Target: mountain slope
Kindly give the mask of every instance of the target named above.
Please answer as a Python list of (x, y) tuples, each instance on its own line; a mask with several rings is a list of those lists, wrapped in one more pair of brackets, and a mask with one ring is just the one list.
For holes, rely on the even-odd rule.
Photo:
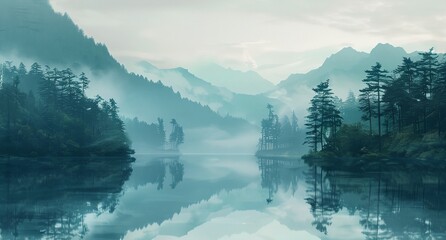
[(87, 38), (83, 33), (71, 20), (67, 15), (61, 15), (54, 12), (47, 0), (1, 0), (0, 5), (0, 54), (5, 60), (28, 61), (28, 65), (33, 61), (54, 66), (67, 67), (73, 68), (74, 72), (87, 71), (92, 80), (88, 94), (92, 96), (98, 94), (105, 98), (113, 98), (118, 102), (122, 114), (128, 117), (135, 117), (148, 122), (155, 122), (157, 117), (167, 119), (175, 118), (185, 127), (186, 143), (193, 140), (202, 141), (212, 139), (216, 136), (209, 132), (198, 137), (192, 134), (202, 128), (219, 132), (224, 131), (226, 137), (241, 133), (245, 130), (252, 132), (254, 127), (242, 120), (229, 117), (222, 117), (207, 107), (183, 98), (180, 94), (174, 93), (171, 89), (159, 83), (152, 82), (141, 76), (130, 73), (113, 58), (104, 45), (95, 43), (92, 38)]
[(274, 84), (265, 79), (257, 73), (253, 71), (247, 71), (245, 72), (228, 68), (225, 68), (217, 64), (206, 64), (202, 65), (196, 66), (191, 69), (195, 74), (202, 79), (205, 79), (215, 86), (222, 87), (226, 88), (235, 93), (248, 94), (253, 95), (262, 93), (267, 91), (273, 88)]
[(383, 44), (379, 43), (370, 53), (359, 52), (349, 47), (343, 49), (327, 58), (322, 66), (305, 74), (291, 74), (288, 78), (277, 85), (276, 91), (279, 89), (287, 89), (292, 91), (304, 85), (311, 87), (315, 86), (322, 81), (329, 79), (335, 92), (341, 97), (345, 98), (350, 90), (355, 92), (363, 87), (362, 79), (366, 76), (364, 72), (377, 62), (381, 63), (384, 69), (391, 71), (397, 67), (402, 61), (402, 57), (410, 57), (413, 59), (418, 59), (418, 53), (413, 53), (409, 54), (402, 48), (393, 46), (389, 44)]
[(246, 119), (253, 124), (258, 124), (261, 122), (258, 120), (263, 118), (265, 114), (265, 108), (267, 104), (273, 104), (278, 109), (283, 109), (283, 103), (277, 100), (266, 97), (262, 95), (251, 95), (234, 93), (225, 88), (215, 86), (197, 77), (186, 69), (182, 68), (166, 69), (159, 69), (153, 65), (147, 62), (141, 62), (137, 65), (142, 69), (138, 71), (154, 81), (160, 80), (165, 85), (171, 87), (174, 91), (191, 100), (208, 106), (213, 110), (221, 114), (222, 116), (229, 115)]
[(351, 48), (345, 48), (327, 58), (323, 64), (319, 68), (312, 70), (305, 74), (292, 74), (285, 80), (279, 83), (274, 90), (265, 93), (266, 96), (276, 98), (285, 101), (288, 105), (294, 109), (301, 119), (306, 115), (306, 110), (309, 106), (309, 102), (314, 93), (311, 89), (324, 80), (330, 79), (330, 85), (333, 89), (333, 92), (339, 97), (345, 99), (352, 90), (357, 97), (360, 88), (365, 87), (362, 81), (365, 77), (365, 71), (377, 62), (381, 63), (384, 69), (391, 71), (395, 69), (402, 61), (402, 57), (411, 57), (414, 61), (419, 58), (417, 53), (407, 53), (404, 49), (387, 44), (379, 44), (369, 53), (359, 52)]

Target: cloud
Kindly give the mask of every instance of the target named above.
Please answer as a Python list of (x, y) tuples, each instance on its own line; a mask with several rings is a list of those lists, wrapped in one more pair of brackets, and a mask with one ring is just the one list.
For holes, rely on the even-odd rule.
[[(293, 194), (291, 190), (279, 188), (271, 205), (267, 205), (264, 200), (267, 195), (266, 190), (261, 188), (257, 182), (243, 188), (227, 191), (223, 190), (207, 199), (183, 208), (176, 214), (161, 223), (153, 223), (126, 233), (124, 239), (179, 239), (183, 240), (192, 239), (196, 240), (209, 239), (209, 234), (212, 233), (212, 239), (228, 240), (243, 239), (318, 239), (322, 237), (322, 233), (318, 232), (311, 223), (314, 219), (309, 210), (309, 206), (302, 197), (307, 194), (304, 181), (299, 181), (297, 191)], [(362, 228), (359, 223), (360, 218), (351, 214), (346, 210), (342, 210), (336, 214), (332, 216), (332, 223), (328, 229), (330, 239), (363, 239)]]
[[(170, 1), (142, 0), (130, 0), (126, 1), (114, 0), (49, 0), (56, 10), (68, 13), (88, 34), (98, 40), (107, 44), (115, 56), (126, 64), (132, 59), (148, 59), (161, 63), (160, 67), (192, 66), (197, 61), (204, 59), (217, 62), (225, 66), (242, 70), (255, 69), (267, 78), (275, 82), (282, 80), (290, 73), (307, 71), (312, 68), (318, 67), (328, 55), (322, 52), (314, 52), (310, 58), (304, 59), (305, 64), (290, 65), (303, 59), (293, 59), (292, 55), (278, 54), (283, 52), (302, 53), (314, 49), (331, 47), (333, 52), (342, 48), (344, 43), (363, 51), (368, 51), (380, 42), (387, 42), (414, 50), (409, 48), (420, 45), (424, 50), (432, 46), (441, 47), (437, 43), (446, 41), (445, 17), (446, 5), (442, 0), (413, 1), (403, 0), (375, 1), (357, 0), (321, 0), (317, 1), (297, 0), (285, 0), (278, 3), (272, 0), (265, 0), (253, 2), (248, 0), (206, 1), (194, 0), (188, 1), (174, 0)], [(259, 66), (275, 64), (292, 67), (264, 69)]]
[[(302, 227), (312, 227), (309, 222), (300, 226), (303, 229), (294, 229), (297, 225), (291, 224), (294, 228), (290, 228), (287, 224), (282, 223), (289, 214), (279, 213), (283, 216), (277, 216), (274, 207), (268, 207), (264, 201), (253, 201), (253, 199), (263, 199), (262, 192), (258, 184), (250, 184), (247, 187), (230, 191), (223, 191), (207, 199), (183, 209), (177, 214), (170, 219), (165, 221), (160, 224), (150, 224), (143, 228), (127, 232), (124, 239), (201, 239), (209, 239), (209, 234), (212, 233), (212, 238), (225, 240), (242, 239), (273, 239), (277, 238), (286, 239), (320, 239), (309, 232)], [(304, 207), (307, 212), (294, 215), (290, 217), (301, 219), (302, 223), (312, 217)], [(290, 215), (297, 211), (296, 206), (294, 206), (294, 211), (289, 212)]]
[(231, 134), (214, 127), (208, 127), (204, 128), (185, 129), (185, 136), (189, 136), (185, 144), (181, 146), (182, 151), (189, 153), (196, 151), (196, 146), (200, 146), (201, 149), (200, 152), (211, 153), (223, 153), (227, 152), (234, 153), (250, 153), (255, 152), (260, 134), (257, 130), (255, 131), (239, 131), (238, 135)]

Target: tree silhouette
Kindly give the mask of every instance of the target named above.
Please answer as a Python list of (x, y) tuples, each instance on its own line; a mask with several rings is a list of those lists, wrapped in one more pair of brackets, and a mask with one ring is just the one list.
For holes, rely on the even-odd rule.
[[(317, 85), (313, 90), (315, 94), (311, 101), (311, 105), (308, 110), (309, 114), (306, 118), (307, 119), (306, 126), (308, 130), (306, 143), (312, 146), (313, 151), (316, 152), (318, 148), (318, 143), (321, 147), (323, 151), (327, 143), (327, 139), (330, 138), (335, 139), (338, 129), (342, 123), (342, 118), (339, 109), (335, 106), (334, 97), (331, 89), (329, 86), (329, 79)], [(332, 147), (335, 147), (337, 141), (331, 141)]]
[[(381, 129), (382, 125), (381, 123), (382, 111), (382, 98), (385, 84), (386, 84), (389, 77), (386, 70), (383, 70), (381, 64), (377, 62), (374, 66), (372, 66), (370, 70), (366, 70), (366, 78), (362, 81), (367, 84), (367, 87), (362, 90), (362, 93), (364, 93), (368, 99), (367, 101), (366, 108), (360, 108), (365, 112), (367, 112), (366, 116), (370, 119), (371, 107), (368, 107), (368, 104), (376, 106), (376, 115), (378, 122), (378, 138), (379, 152), (382, 148), (381, 137), (382, 133)], [(375, 102), (370, 102), (370, 93), (376, 96)]]
[(171, 133), (169, 137), (169, 141), (171, 145), (171, 149), (174, 150), (178, 150), (178, 146), (183, 143), (184, 143), (184, 135), (183, 128), (179, 125), (175, 119), (172, 119), (170, 123), (171, 123), (172, 127)]
[[(50, 155), (123, 155), (131, 153), (129, 140), (126, 135), (123, 123), (119, 117), (117, 103), (111, 98), (109, 103), (101, 98), (91, 99), (86, 97), (84, 91), (88, 86), (85, 74), (78, 78), (70, 69), (60, 70), (47, 66), (44, 74), (38, 62), (32, 65), (29, 72), (26, 72), (26, 68), (22, 63), (18, 69), (10, 63), (6, 63), (4, 69), (5, 81), (0, 89), (0, 154), (23, 155), (27, 156)], [(28, 89), (29, 93), (23, 93), (21, 89)], [(39, 94), (34, 96), (33, 90)]]
[(272, 105), (268, 104), (267, 106), (268, 112), (268, 118), (262, 120), (261, 125), (262, 128), (261, 133), (261, 137), (259, 145), (260, 145), (260, 150), (267, 150), (278, 149), (279, 147), (280, 128), (281, 128), (278, 115), (275, 114)]

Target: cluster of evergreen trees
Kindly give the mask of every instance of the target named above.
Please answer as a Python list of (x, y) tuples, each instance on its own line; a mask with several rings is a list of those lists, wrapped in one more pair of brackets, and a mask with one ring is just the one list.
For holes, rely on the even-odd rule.
[[(382, 68), (382, 65), (378, 62), (369, 69), (365, 71), (366, 77), (362, 80), (365, 86), (360, 92), (358, 104), (352, 93), (344, 103), (334, 96), (329, 86), (329, 81), (322, 82), (313, 89), (315, 95), (311, 101), (311, 105), (308, 110), (309, 114), (306, 118), (307, 136), (306, 143), (310, 146), (312, 151), (327, 150), (342, 153), (353, 152), (357, 154), (371, 150), (381, 152), (389, 149), (383, 145), (384, 139), (391, 139), (395, 134), (403, 132), (419, 136), (429, 133), (437, 132), (440, 139), (444, 137), (446, 116), (446, 61), (440, 61), (439, 56), (431, 49), (427, 52), (419, 53), (420, 59), (416, 61), (409, 58), (403, 58), (402, 64), (390, 73)], [(363, 126), (358, 123), (352, 125), (342, 124), (343, 116), (350, 119), (356, 118), (357, 112), (351, 107), (356, 104), (362, 115), (361, 120), (366, 123), (367, 134), (364, 130)]]
[(329, 138), (334, 139), (338, 130), (342, 123), (342, 118), (341, 113), (335, 104), (335, 99), (331, 89), (329, 86), (329, 80), (327, 80), (319, 84), (313, 90), (316, 94), (311, 100), (311, 105), (308, 109), (309, 114), (306, 118), (307, 135), (305, 143), (311, 146), (311, 149), (315, 152), (319, 151), (318, 145), (322, 151), (328, 144), (333, 142), (328, 141)]
[[(379, 148), (381, 151), (381, 136), (404, 131), (409, 131), (415, 134), (423, 134), (434, 131), (440, 136), (444, 135), (444, 128), (443, 124), (446, 119), (446, 61), (440, 62), (438, 56), (431, 48), (428, 52), (419, 53), (421, 58), (417, 62), (409, 58), (404, 58), (401, 64), (390, 75), (388, 71), (382, 69), (381, 64), (377, 63), (371, 69), (366, 71), (367, 76), (363, 81), (367, 86), (361, 90), (360, 101), (364, 120), (368, 121), (370, 135), (374, 134), (373, 126), (377, 126), (377, 134), (379, 138)], [(374, 120), (378, 124), (373, 124)]]
[(136, 118), (125, 121), (126, 129), (130, 138), (136, 142), (141, 151), (147, 150), (151, 151), (178, 150), (179, 145), (184, 144), (184, 136), (183, 127), (179, 125), (175, 118), (170, 121), (171, 127), (169, 138), (168, 140), (166, 136), (166, 131), (163, 119), (159, 118), (157, 119), (157, 123), (153, 123), (149, 124)]
[(85, 92), (89, 84), (89, 80), (83, 72), (78, 77), (69, 69), (60, 70), (46, 66), (44, 71), (39, 63), (34, 63), (28, 72), (23, 62), (18, 67), (9, 62), (1, 65), (0, 106), (0, 154), (36, 156), (47, 155), (59, 156), (64, 155), (76, 156), (93, 155), (125, 155), (131, 153), (130, 144), (124, 130), (124, 125), (118, 115), (118, 106), (114, 99), (107, 101), (98, 96), (93, 99), (86, 97)]
[(297, 118), (293, 111), (291, 118), (291, 122), (288, 116), (284, 116), (282, 120), (280, 120), (278, 115), (274, 113), (273, 106), (269, 104), (267, 105), (268, 111), (268, 117), (262, 120), (261, 125), (261, 137), (259, 141), (259, 150), (262, 151), (266, 150), (287, 149), (299, 146), (300, 144), (299, 142), (301, 133), (297, 123)]
[(183, 143), (184, 143), (184, 134), (182, 126), (179, 125), (175, 119), (172, 119), (170, 123), (172, 125), (172, 129), (171, 133), (169, 137), (170, 149), (174, 150), (178, 150), (178, 146)]

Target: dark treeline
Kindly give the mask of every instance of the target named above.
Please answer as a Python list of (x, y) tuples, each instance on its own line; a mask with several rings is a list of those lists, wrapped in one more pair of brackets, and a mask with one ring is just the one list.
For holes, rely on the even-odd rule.
[(184, 165), (181, 160), (179, 156), (169, 157), (158, 157), (151, 159), (148, 164), (135, 169), (132, 173), (132, 180), (127, 183), (136, 187), (140, 186), (144, 186), (149, 183), (157, 185), (157, 190), (161, 190), (165, 188), (167, 184), (170, 189), (174, 189), (183, 181), (184, 171)]
[[(314, 228), (329, 237), (331, 232), (335, 233), (337, 224), (342, 223), (348, 214), (352, 221), (357, 222), (360, 229), (357, 233), (363, 233), (362, 237), (355, 236), (359, 239), (437, 239), (442, 237), (446, 229), (445, 219), (446, 203), (446, 176), (436, 167), (429, 167), (422, 170), (417, 166), (411, 164), (390, 166), (380, 171), (378, 166), (374, 169), (346, 169), (338, 166), (322, 167), (311, 164), (309, 166), (299, 160), (280, 158), (259, 158), (258, 163), (261, 175), (261, 187), (268, 190), (267, 203), (274, 202), (274, 196), (279, 190), (284, 191), (280, 194), (290, 194), (290, 198), (304, 198), (308, 208), (313, 218), (311, 222)], [(303, 196), (295, 193), (298, 187), (304, 187)]]
[(259, 151), (280, 150), (298, 148), (302, 145), (301, 141), (302, 132), (298, 125), (297, 118), (293, 111), (293, 113), (291, 116), (291, 121), (288, 116), (284, 116), (281, 120), (279, 117), (273, 110), (273, 106), (268, 104), (267, 106), (268, 112), (268, 117), (262, 120), (261, 125), (261, 137), (259, 141)]
[[(355, 156), (372, 153), (389, 153), (401, 156), (416, 155), (407, 153), (406, 149), (401, 149), (401, 143), (409, 144), (418, 142), (417, 156), (423, 151), (431, 151), (432, 145), (423, 150), (423, 137), (435, 138), (438, 144), (444, 139), (446, 130), (443, 124), (446, 120), (446, 61), (440, 61), (439, 56), (431, 49), (427, 52), (419, 53), (421, 59), (414, 61), (409, 58), (403, 58), (401, 64), (392, 72), (382, 69), (381, 63), (377, 63), (365, 71), (364, 88), (360, 90), (358, 102), (352, 93), (346, 101), (339, 104), (338, 99), (333, 95), (329, 86), (329, 81), (323, 82), (314, 89), (315, 95), (311, 102), (307, 119), (307, 143), (311, 148), (312, 152), (323, 152), (346, 156)], [(358, 111), (351, 107), (355, 105), (360, 110), (362, 123), (351, 121), (358, 118)], [(343, 117), (349, 120), (343, 124)]]
[[(98, 215), (103, 213), (114, 212), (122, 194), (124, 184), (132, 173), (132, 159), (125, 156), (111, 158), (107, 157), (55, 158), (51, 157), (33, 158), (26, 158), (10, 157), (0, 158), (0, 218), (1, 235), (3, 239), (84, 239), (89, 230), (85, 220), (88, 214)], [(122, 236), (108, 237), (116, 240)]]
[(312, 90), (317, 94), (312, 98), (310, 107), (308, 110), (310, 114), (306, 117), (307, 137), (305, 143), (311, 146), (312, 150), (317, 153), (319, 145), (322, 151), (327, 147), (334, 147), (328, 145), (333, 143), (327, 140), (335, 138), (336, 134), (342, 123), (342, 118), (341, 113), (335, 104), (333, 93), (329, 86), (329, 80), (326, 81), (321, 83), (315, 88)]
[(0, 108), (0, 154), (7, 155), (36, 156), (46, 155), (59, 156), (75, 156), (96, 155), (103, 156), (131, 154), (130, 143), (124, 131), (124, 125), (118, 115), (118, 106), (113, 98), (107, 101), (98, 96), (93, 99), (86, 97), (85, 92), (89, 84), (89, 78), (83, 73), (77, 76), (69, 69), (61, 70), (47, 66), (43, 67), (37, 63), (31, 65), (29, 72), (22, 62), (18, 67), (7, 61), (1, 67)]
[[(135, 149), (140, 149), (140, 151), (158, 152), (159, 151), (178, 151), (178, 147), (184, 142), (184, 136), (183, 127), (178, 123), (176, 119), (172, 119), (170, 122), (170, 129), (168, 126), (166, 131), (166, 126), (163, 119), (158, 118), (156, 123), (151, 123), (151, 124), (141, 121), (137, 118), (132, 119), (126, 119), (125, 121), (126, 129), (130, 138), (135, 142)], [(166, 134), (169, 134), (168, 139)]]
[(261, 185), (263, 189), (268, 189), (268, 196), (266, 200), (267, 205), (268, 204), (274, 201), (274, 196), (278, 191), (280, 186), (282, 189), (291, 190), (293, 195), (295, 194), (298, 188), (299, 177), (300, 175), (295, 172), (302, 170), (303, 165), (297, 161), (290, 160), (285, 158), (269, 158), (260, 157), (258, 160), (259, 169), (261, 173)]
[[(444, 200), (446, 196), (445, 192), (444, 177), (440, 172), (435, 170), (431, 171), (404, 167), (381, 172), (373, 171), (359, 171), (351, 172), (343, 170), (338, 171), (312, 166), (305, 174), (308, 188), (306, 200), (314, 217), (313, 226), (320, 231), (326, 234), (330, 231), (330, 227), (337, 218), (333, 217), (342, 209), (346, 210), (349, 214), (358, 216), (364, 239), (424, 239), (435, 238), (442, 235), (445, 230), (445, 220), (443, 214), (445, 210)], [(423, 220), (418, 222), (421, 215)]]
[[(404, 58), (401, 64), (391, 74), (386, 70), (382, 69), (381, 64), (377, 63), (371, 69), (366, 71), (367, 77), (363, 81), (367, 86), (361, 90), (360, 103), (361, 101), (361, 110), (364, 112), (363, 119), (369, 122), (369, 134), (373, 134), (377, 131), (377, 136), (387, 135), (392, 133), (409, 132), (416, 134), (425, 134), (436, 130), (439, 137), (444, 135), (443, 123), (446, 119), (446, 61), (440, 62), (437, 54), (431, 49), (427, 52), (419, 53), (421, 57), (419, 61), (414, 61), (409, 58)], [(372, 129), (373, 126), (372, 121), (377, 121), (377, 129)]]

